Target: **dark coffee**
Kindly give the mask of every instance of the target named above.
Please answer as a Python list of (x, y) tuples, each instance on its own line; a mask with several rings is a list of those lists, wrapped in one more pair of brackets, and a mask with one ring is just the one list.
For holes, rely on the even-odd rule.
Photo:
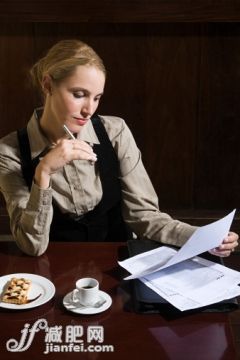
[(91, 286), (82, 286), (82, 289), (91, 289), (93, 287)]

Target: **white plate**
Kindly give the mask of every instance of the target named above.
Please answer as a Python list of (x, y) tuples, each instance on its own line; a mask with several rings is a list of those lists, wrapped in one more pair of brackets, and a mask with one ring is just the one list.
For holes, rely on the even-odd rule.
[(11, 274), (0, 277), (0, 293), (2, 293), (3, 289), (6, 284), (12, 277), (21, 278), (25, 278), (31, 280), (32, 284), (28, 296), (29, 300), (36, 298), (40, 294), (41, 294), (36, 300), (26, 304), (21, 304), (23, 305), (5, 303), (0, 301), (0, 307), (9, 309), (20, 310), (33, 308), (41, 305), (47, 302), (54, 296), (55, 292), (55, 286), (51, 281), (44, 277), (38, 275), (25, 273), (14, 273), (16, 274)]
[(110, 307), (112, 303), (112, 299), (111, 298), (107, 293), (103, 291), (99, 291), (99, 299), (101, 300), (105, 300), (104, 304), (101, 306), (97, 308), (91, 307), (84, 307), (78, 308), (72, 301), (72, 292), (68, 293), (65, 297), (64, 296), (63, 303), (66, 309), (78, 314), (95, 314), (100, 313), (106, 310)]

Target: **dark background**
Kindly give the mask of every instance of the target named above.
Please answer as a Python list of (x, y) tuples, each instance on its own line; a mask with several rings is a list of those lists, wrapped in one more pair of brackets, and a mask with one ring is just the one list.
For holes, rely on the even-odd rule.
[[(142, 153), (143, 161), (159, 197), (160, 209), (167, 211), (173, 216), (195, 224), (203, 224), (220, 217), (240, 204), (240, 149), (239, 145), (240, 123), (240, 14), (240, 1), (203, 1), (198, 0), (188, 1), (135, 0), (90, 1), (58, 0), (16, 1), (0, 1), (0, 137), (26, 124), (32, 114), (33, 108), (41, 104), (37, 95), (30, 86), (28, 80), (28, 69), (51, 46), (60, 39), (77, 38), (87, 42), (95, 49), (104, 60), (108, 73), (105, 95), (99, 109), (100, 114), (120, 116), (124, 118), (132, 131)], [(3, 200), (0, 200), (0, 233), (8, 233), (8, 221)], [(238, 229), (238, 212), (234, 225)]]

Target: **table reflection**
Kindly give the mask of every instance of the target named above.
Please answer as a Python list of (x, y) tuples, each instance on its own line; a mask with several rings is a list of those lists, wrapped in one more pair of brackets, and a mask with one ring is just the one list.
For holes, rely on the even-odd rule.
[(201, 323), (195, 324), (175, 325), (151, 328), (149, 329), (154, 338), (156, 339), (166, 354), (167, 359), (177, 359), (192, 360), (193, 358), (188, 355), (194, 353), (194, 360), (210, 359), (215, 360), (223, 359), (228, 346), (227, 334), (226, 333), (227, 329), (225, 323)]

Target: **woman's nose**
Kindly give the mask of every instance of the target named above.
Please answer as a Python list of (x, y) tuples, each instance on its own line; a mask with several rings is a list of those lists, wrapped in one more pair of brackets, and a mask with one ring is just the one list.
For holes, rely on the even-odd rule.
[(95, 108), (94, 104), (92, 100), (89, 100), (85, 102), (83, 108), (82, 106), (82, 111), (86, 117), (87, 114), (88, 115), (92, 115), (94, 113), (95, 109)]

